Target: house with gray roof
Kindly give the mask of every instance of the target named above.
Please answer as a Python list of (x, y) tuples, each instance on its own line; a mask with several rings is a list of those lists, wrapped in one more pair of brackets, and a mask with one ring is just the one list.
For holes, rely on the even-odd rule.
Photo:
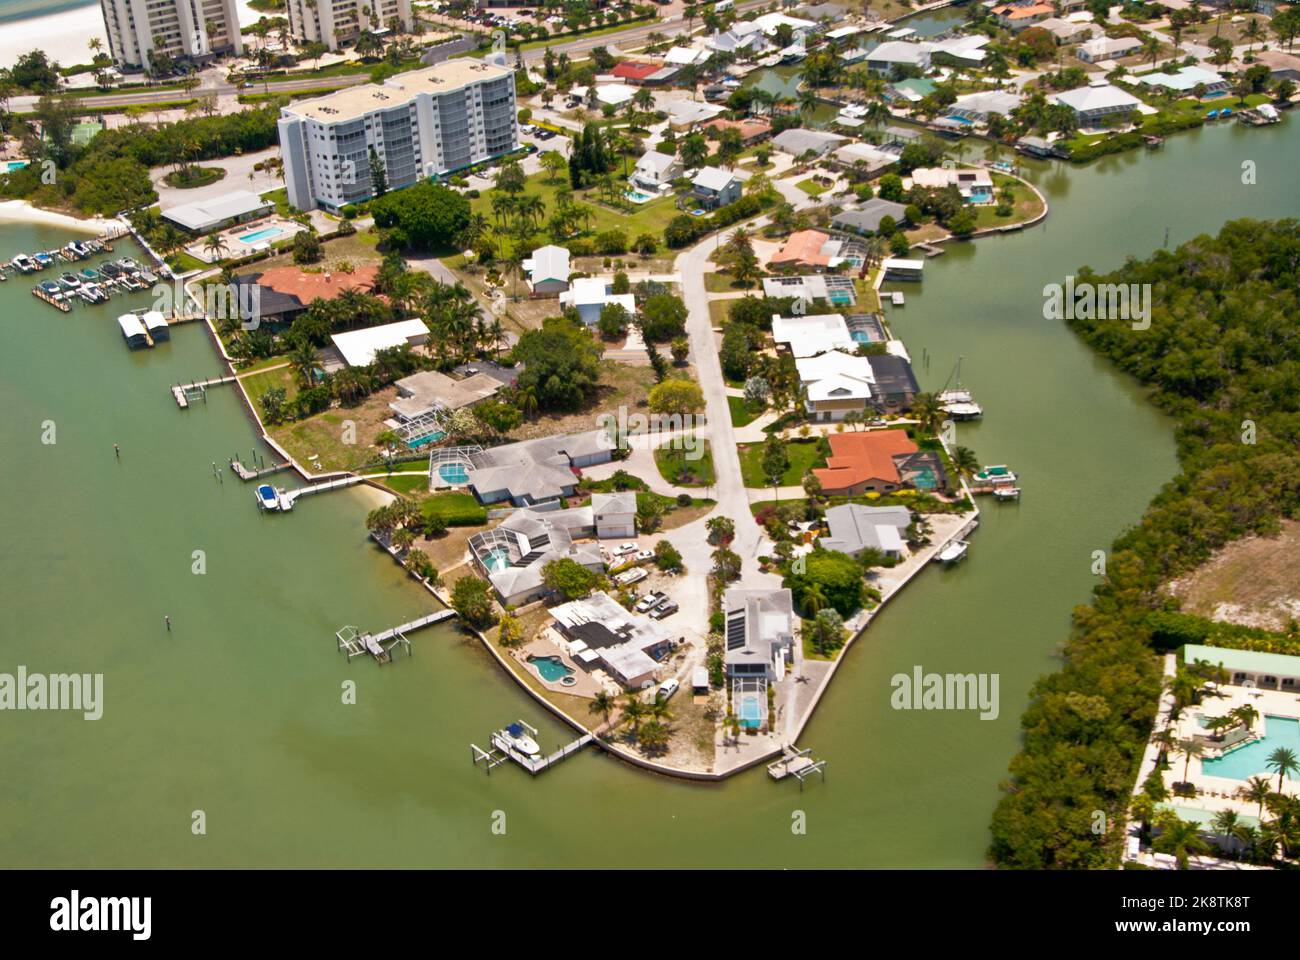
[(906, 556), (905, 531), (912, 522), (910, 510), (901, 506), (874, 507), (851, 503), (827, 508), (825, 516), (830, 535), (820, 539), (819, 544), (825, 549), (855, 556), (867, 549), (878, 550), (887, 557), (900, 561)]
[(601, 668), (627, 689), (647, 689), (656, 683), (660, 661), (684, 640), (666, 623), (627, 610), (605, 592), (598, 590), (587, 597), (557, 605), (551, 609), (556, 628), (568, 642), (575, 661), (587, 669)]
[(844, 142), (848, 138), (836, 134), (801, 128), (792, 128), (779, 133), (773, 140), (773, 146), (778, 150), (797, 158), (811, 151), (820, 157)]
[(879, 230), (881, 220), (886, 216), (891, 217), (897, 225), (906, 222), (906, 205), (878, 198), (874, 198), (865, 202), (857, 209), (843, 210), (832, 219), (832, 227), (865, 235), (874, 233)]
[(468, 543), (475, 565), (481, 570), (504, 605), (520, 605), (544, 596), (550, 591), (544, 581), (544, 567), (553, 560), (569, 559), (594, 572), (604, 572), (604, 561), (599, 545), (589, 540), (595, 533), (593, 510), (590, 506), (545, 512), (526, 509), (517, 510), (494, 528), (474, 534)]
[(740, 198), (741, 192), (741, 183), (734, 173), (719, 168), (706, 166), (697, 173), (692, 182), (692, 195), (695, 201), (707, 209), (714, 209), (731, 203)]
[(723, 600), (726, 674), (730, 678), (777, 680), (784, 674), (784, 664), (792, 662), (797, 653), (794, 631), (795, 618), (791, 591), (787, 588), (775, 589), (756, 589), (730, 588), (725, 592)]
[(554, 296), (569, 289), (570, 265), (570, 254), (566, 248), (552, 245), (547, 245), (533, 251), (530, 258), (522, 262), (522, 267), (528, 274), (528, 284), (533, 296)]
[(578, 486), (580, 468), (610, 461), (615, 444), (606, 430), (595, 430), (586, 433), (545, 437), (481, 450), (470, 455), (466, 469), (467, 487), (485, 504), (508, 501), (517, 506), (526, 507), (550, 503), (573, 494)]
[(628, 538), (636, 536), (637, 496), (636, 491), (618, 491), (610, 493), (593, 493), (591, 500), (596, 536), (600, 538)]

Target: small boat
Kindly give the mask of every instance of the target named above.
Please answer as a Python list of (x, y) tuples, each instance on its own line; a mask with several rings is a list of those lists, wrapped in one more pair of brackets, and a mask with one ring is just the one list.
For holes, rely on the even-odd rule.
[(80, 270), (80, 275), (82, 279), (93, 283), (97, 283), (102, 279), (100, 274), (92, 268), (87, 267)]
[(1015, 486), (1017, 479), (1016, 475), (1005, 465), (993, 465), (984, 467), (971, 478), (977, 486)]
[(999, 502), (1015, 501), (1019, 499), (1022, 490), (1017, 486), (996, 486), (993, 491), (994, 496)]
[(1225, 118), (1233, 115), (1233, 112), (1232, 108), (1223, 108), (1220, 112), (1220, 117)]
[(37, 252), (32, 258), (36, 264), (38, 269), (44, 269), (54, 263), (54, 258), (49, 252)]
[(65, 289), (70, 290), (77, 290), (81, 285), (81, 281), (77, 276), (69, 272), (66, 272), (60, 275), (59, 280), (60, 285)]
[(941, 549), (934, 559), (935, 562), (951, 565), (961, 561), (967, 554), (969, 545), (966, 541), (954, 540)]
[(48, 295), (55, 298), (61, 298), (62, 292), (60, 285), (53, 281), (46, 280), (39, 283), (38, 287)]
[(29, 273), (40, 269), (34, 259), (25, 254), (19, 254), (10, 261), (11, 266), (23, 273)]
[(121, 269), (115, 262), (109, 261), (100, 265), (99, 269), (102, 275), (111, 279), (119, 277), (122, 273)]
[(963, 387), (961, 380), (961, 368), (962, 358), (959, 357), (955, 368), (949, 378), (949, 382), (955, 381), (955, 386), (949, 390), (946, 383), (944, 389), (938, 393), (937, 398), (941, 410), (957, 421), (975, 419), (981, 417), (983, 413), (982, 407), (974, 401), (971, 393)]
[(138, 263), (133, 258), (125, 257), (116, 261), (117, 265), (125, 272), (131, 274), (138, 274), (142, 269)]
[(992, 163), (991, 167), (994, 171), (1009, 174), (1014, 172), (1014, 165), (1004, 160), (997, 160)]
[(274, 487), (268, 484), (263, 484), (256, 487), (256, 496), (259, 507), (265, 511), (275, 511), (280, 509), (280, 503), (278, 495)]
[(139, 274), (139, 278), (145, 285), (152, 286), (157, 282), (158, 277), (150, 271), (142, 269)]
[(1215, 109), (1216, 110), (1211, 110), (1206, 113), (1205, 118), (1208, 120), (1217, 118), (1219, 115), (1219, 110)]
[(521, 724), (513, 723), (501, 731), (502, 738), (519, 752), (530, 758), (540, 756), (541, 751), (539, 745), (527, 733)]

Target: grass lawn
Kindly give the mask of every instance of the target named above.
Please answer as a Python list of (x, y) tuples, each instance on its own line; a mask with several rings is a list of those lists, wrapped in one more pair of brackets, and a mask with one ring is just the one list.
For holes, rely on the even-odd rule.
[[(276, 387), (283, 387), (286, 392), (286, 401), (293, 401), (298, 391), (297, 378), (292, 367), (284, 367), (241, 377), (241, 383), (260, 414), (261, 410), (259, 399), (267, 392)], [(272, 358), (264, 362), (272, 365), (284, 362), (282, 358)]]
[(735, 301), (731, 299), (722, 299), (718, 300), (710, 300), (709, 305), (710, 323), (715, 328), (721, 328), (728, 322), (730, 307)]
[(452, 491), (433, 494), (420, 503), (425, 516), (439, 515), (444, 518), (449, 526), (477, 526), (487, 523), (487, 508), (481, 505), (472, 494)]
[(703, 441), (702, 449), (687, 450), (662, 447), (654, 451), (655, 463), (664, 479), (671, 483), (681, 486), (709, 486), (715, 482), (715, 475), (711, 452), (708, 441)]
[[(354, 407), (343, 407), (327, 410), (300, 421), (286, 423), (270, 428), (271, 434), (298, 462), (306, 464), (314, 453), (323, 470), (358, 470), (377, 459), (380, 453), (373, 443), (374, 438), (386, 428), (383, 421), (393, 415), (388, 403), (396, 397), (396, 388), (388, 387), (373, 394)], [(284, 374), (292, 375), (292, 370), (286, 368), (248, 378), (252, 380)], [(351, 437), (355, 442), (345, 442)]]
[(742, 397), (728, 396), (727, 400), (733, 426), (738, 427), (743, 427), (755, 420), (764, 410), (760, 407), (753, 407)]
[(1045, 205), (1032, 190), (1017, 179), (1000, 174), (994, 173), (992, 176), (996, 193), (999, 199), (1003, 188), (1009, 186), (1015, 194), (1011, 216), (1001, 217), (997, 215), (996, 204), (976, 208), (976, 224), (978, 229), (1008, 225), (1029, 220), (1041, 214)]
[(713, 293), (722, 293), (745, 292), (761, 295), (761, 281), (751, 280), (748, 286), (737, 280), (728, 272), (711, 271), (704, 274), (706, 292)]
[[(386, 487), (403, 496), (411, 496), (427, 493), (429, 484), (429, 475), (427, 470), (419, 473), (396, 473), (379, 481)], [(408, 468), (410, 464), (401, 464), (398, 469)]]
[[(789, 465), (779, 482), (779, 486), (791, 486), (800, 484), (809, 469), (826, 465), (816, 440), (799, 440), (786, 442)], [(763, 473), (761, 464), (763, 444), (742, 444), (738, 447), (743, 481), (746, 487), (753, 488), (768, 487), (772, 485)]]
[(813, 197), (817, 197), (828, 191), (829, 187), (821, 184), (811, 177), (795, 184), (796, 187)]

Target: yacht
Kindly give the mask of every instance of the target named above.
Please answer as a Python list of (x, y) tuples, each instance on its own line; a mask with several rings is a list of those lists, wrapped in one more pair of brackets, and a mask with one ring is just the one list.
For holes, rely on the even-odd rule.
[(992, 465), (983, 467), (979, 472), (973, 475), (972, 480), (977, 486), (991, 486), (995, 487), (1005, 486), (1014, 487), (1017, 481), (1017, 477), (1007, 465)]
[(109, 261), (100, 265), (99, 269), (102, 275), (111, 279), (118, 277), (123, 273), (121, 269), (115, 262)]
[(87, 267), (80, 270), (80, 276), (84, 282), (99, 283), (102, 279), (99, 273), (92, 268)]
[(10, 262), (13, 267), (23, 273), (29, 273), (40, 269), (34, 260), (29, 256), (25, 254), (17, 254)]
[(126, 273), (135, 274), (139, 273), (142, 269), (138, 263), (133, 258), (127, 257), (123, 257), (116, 261), (117, 265)]
[(528, 757), (533, 758), (540, 756), (541, 751), (539, 745), (532, 739), (520, 723), (514, 723), (499, 732), (503, 739), (514, 749)]
[(983, 412), (982, 407), (974, 401), (972, 394), (961, 385), (961, 357), (959, 357), (953, 373), (949, 379), (950, 383), (955, 379), (955, 386), (949, 390), (946, 383), (944, 389), (938, 393), (937, 400), (941, 410), (957, 421), (975, 419), (981, 417)]
[(67, 290), (76, 290), (81, 286), (81, 282), (79, 278), (70, 272), (64, 272), (59, 278), (59, 282), (62, 287)]

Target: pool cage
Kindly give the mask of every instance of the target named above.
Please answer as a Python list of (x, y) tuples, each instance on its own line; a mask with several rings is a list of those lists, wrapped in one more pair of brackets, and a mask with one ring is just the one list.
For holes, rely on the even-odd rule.
[(742, 728), (759, 730), (768, 724), (767, 681), (765, 677), (749, 677), (737, 676), (732, 680), (732, 708)]
[(402, 423), (397, 431), (401, 440), (408, 448), (413, 450), (426, 444), (442, 438), (447, 434), (443, 418), (445, 413), (440, 407), (421, 414)]
[(477, 458), (482, 452), (483, 448), (477, 444), (453, 447), (434, 447), (430, 448), (429, 473), (431, 486), (458, 486), (466, 483), (468, 470), (477, 465)]

